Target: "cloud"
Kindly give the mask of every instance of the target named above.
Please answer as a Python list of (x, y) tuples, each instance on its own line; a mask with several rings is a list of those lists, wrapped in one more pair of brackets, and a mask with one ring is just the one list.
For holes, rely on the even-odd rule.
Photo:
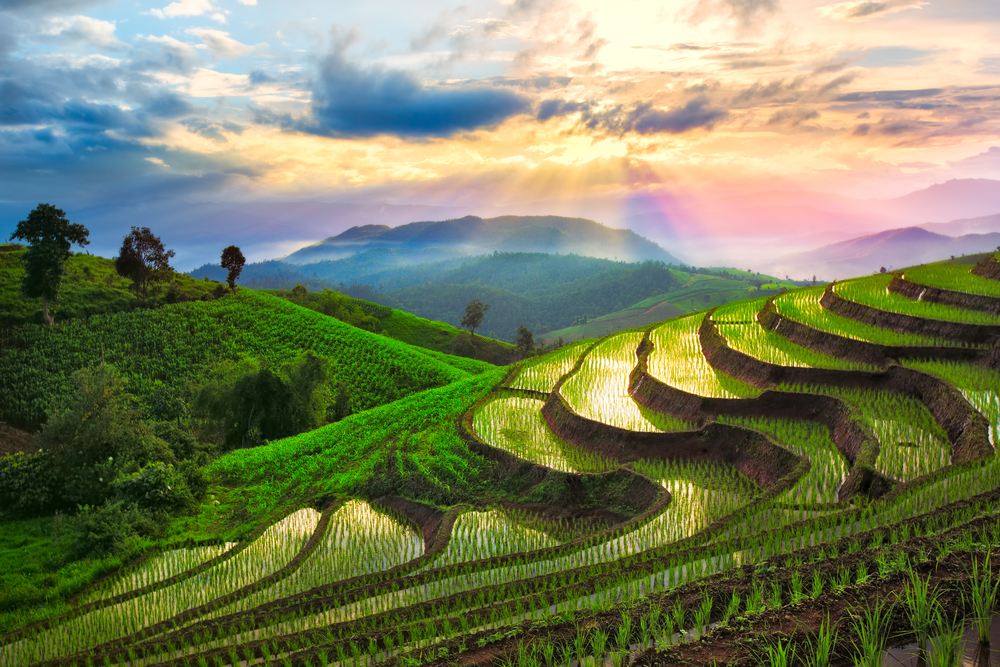
[(868, 91), (849, 93), (838, 96), (834, 101), (841, 102), (890, 102), (937, 96), (943, 93), (944, 89), (923, 89), (919, 90)]
[(28, 14), (52, 14), (78, 11), (83, 8), (103, 4), (107, 4), (114, 0), (0, 0), (0, 11), (22, 12)]
[(178, 0), (161, 9), (154, 9), (150, 10), (150, 14), (160, 19), (188, 16), (198, 16), (210, 12), (214, 9), (209, 0)]
[(112, 49), (124, 48), (124, 44), (115, 38), (115, 22), (104, 21), (81, 15), (66, 17), (53, 17), (46, 22), (42, 32), (45, 37), (57, 42), (62, 47), (83, 44), (99, 48)]
[(133, 67), (140, 70), (148, 70), (171, 69), (186, 72), (190, 71), (198, 59), (198, 53), (194, 46), (170, 36), (149, 36), (137, 35), (136, 41), (160, 45), (162, 54), (150, 55), (133, 52)]
[(201, 28), (195, 28), (185, 31), (200, 38), (214, 58), (238, 58), (253, 52), (257, 47), (244, 44), (230, 37), (228, 32), (218, 30)]
[[(339, 43), (321, 62), (318, 74), (313, 83), (313, 99), (310, 117), (294, 122), (294, 129), (318, 135), (338, 137), (370, 137), (384, 134), (416, 138), (443, 137), (496, 125), (510, 117), (529, 111), (530, 101), (516, 92), (479, 85), (427, 85), (410, 72), (376, 67), (363, 68), (348, 61), (343, 51), (350, 43)], [(288, 125), (287, 117), (276, 117), (258, 109), (258, 119)]]
[(865, 0), (860, 2), (855, 0), (817, 8), (818, 12), (823, 16), (840, 20), (851, 20), (855, 21), (868, 20), (898, 12), (922, 7), (927, 4), (929, 0)]
[(722, 14), (735, 21), (739, 30), (743, 32), (758, 30), (764, 22), (779, 10), (779, 0), (699, 0), (689, 18), (691, 22), (697, 24), (703, 21), (711, 15)]
[(703, 95), (689, 100), (686, 104), (673, 107), (667, 110), (656, 108), (649, 102), (636, 103), (630, 106), (618, 105), (605, 109), (598, 109), (593, 103), (556, 100), (546, 100), (540, 104), (536, 116), (539, 121), (544, 122), (552, 118), (580, 113), (580, 124), (586, 129), (620, 135), (631, 133), (643, 135), (658, 134), (678, 134), (697, 129), (711, 130), (729, 115), (726, 110), (712, 105), (707, 97)]

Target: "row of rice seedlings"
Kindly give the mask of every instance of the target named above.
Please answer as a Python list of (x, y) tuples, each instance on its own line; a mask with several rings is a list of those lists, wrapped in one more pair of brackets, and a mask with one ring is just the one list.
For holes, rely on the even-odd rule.
[(831, 369), (874, 371), (878, 369), (872, 364), (864, 364), (836, 357), (798, 345), (781, 336), (778, 332), (766, 329), (756, 321), (749, 321), (745, 323), (725, 322), (717, 324), (719, 332), (726, 340), (731, 348), (766, 363), (782, 366), (795, 367), (807, 367)]
[(88, 603), (107, 599), (166, 580), (202, 564), (224, 553), (237, 544), (232, 542), (222, 544), (196, 547), (184, 547), (167, 551), (148, 559), (135, 569), (130, 569), (97, 588), (85, 597), (84, 602)]
[(743, 301), (738, 301), (722, 305), (715, 309), (711, 315), (712, 319), (717, 323), (729, 323), (733, 324), (748, 323), (753, 323), (757, 322), (757, 315), (764, 306), (770, 297), (759, 297), (755, 299)]
[(648, 371), (650, 375), (668, 385), (689, 393), (701, 396), (721, 398), (746, 398), (759, 396), (761, 390), (718, 371), (709, 364), (702, 353), (698, 330), (706, 314), (700, 313), (671, 320), (652, 330), (649, 337), (653, 347), (648, 357)]
[(866, 421), (871, 427), (881, 446), (875, 466), (880, 473), (901, 481), (906, 481), (928, 474), (949, 464), (950, 448), (947, 435), (936, 422), (925, 406), (914, 398), (893, 392), (817, 386), (792, 387), (782, 386), (783, 390), (825, 394), (838, 397), (859, 408)]
[(469, 511), (464, 513), (456, 520), (450, 540), (445, 550), (430, 564), (429, 568), (436, 568), (473, 560), (491, 558), (512, 553), (527, 552), (554, 546), (560, 543), (544, 532), (524, 526), (515, 512), (498, 508), (484, 511)]
[(916, 317), (980, 325), (1000, 325), (1000, 316), (978, 311), (967, 310), (930, 302), (914, 300), (888, 290), (888, 286), (892, 279), (892, 274), (881, 274), (845, 281), (834, 285), (835, 292), (844, 299), (882, 310)]
[(545, 401), (531, 398), (501, 396), (491, 400), (479, 408), (474, 415), (474, 429), (479, 436), (490, 445), (528, 461), (567, 473), (601, 473), (617, 469), (619, 464), (614, 460), (580, 448), (562, 440), (549, 430), (541, 411)]
[(292, 514), (271, 526), (252, 544), (240, 553), (189, 579), (170, 586), (118, 604), (93, 611), (0, 648), (0, 665), (23, 665), (89, 650), (93, 647), (131, 634), (245, 586), (284, 567), (301, 550), (315, 529), (321, 515), (313, 509), (303, 509)]
[(803, 504), (826, 503), (837, 503), (837, 491), (848, 474), (848, 464), (832, 439), (828, 428), (820, 424), (806, 421), (762, 418), (734, 418), (722, 416), (718, 421), (763, 432), (770, 436), (782, 446), (798, 455), (811, 460), (810, 471), (780, 498), (784, 502)]
[[(665, 512), (631, 533), (581, 551), (548, 560), (485, 570), (415, 586), (329, 610), (316, 615), (277, 624), (259, 631), (264, 636), (269, 637), (316, 628), (464, 592), (587, 566), (610, 565), (620, 559), (693, 535), (711, 523), (745, 505), (757, 491), (753, 484), (732, 470), (706, 464), (682, 464), (657, 461), (643, 464), (645, 472), (661, 480), (672, 492), (673, 498)], [(246, 638), (235, 636), (212, 645), (236, 645)], [(693, 483), (692, 478), (711, 488), (705, 488)]]
[(561, 377), (571, 370), (581, 355), (593, 341), (589, 340), (583, 340), (568, 345), (545, 355), (523, 367), (510, 384), (512, 388), (531, 390), (549, 393)]
[(1000, 390), (1000, 373), (987, 367), (966, 363), (946, 361), (927, 361), (903, 360), (903, 365), (938, 377), (956, 386), (970, 403), (974, 407), (990, 422), (989, 436), (991, 444), (997, 449), (1000, 445)]
[(976, 275), (971, 272), (972, 265), (935, 263), (914, 267), (906, 270), (903, 276), (907, 280), (924, 285), (949, 290), (1000, 298), (1000, 281), (995, 280)]
[(252, 609), (266, 603), (303, 592), (313, 588), (358, 576), (386, 570), (419, 557), (423, 552), (423, 539), (415, 530), (392, 517), (374, 509), (364, 500), (352, 500), (343, 504), (333, 515), (323, 540), (295, 572), (270, 587), (245, 597), (205, 617), (210, 618)]
[[(662, 583), (651, 581), (648, 590), (660, 590), (705, 576), (713, 572), (776, 555), (817, 543), (817, 533), (821, 543), (880, 525), (882, 517), (876, 516), (875, 507), (870, 507), (859, 519), (856, 514), (846, 517), (838, 527), (836, 516), (832, 529), (829, 519), (821, 519), (818, 534), (816, 525), (792, 526), (777, 534), (770, 534), (754, 538), (734, 550), (731, 545), (719, 545), (723, 550), (710, 557), (701, 557), (695, 562), (685, 561), (683, 557), (669, 561), (670, 572), (662, 575)], [(426, 599), (435, 599), (424, 595), (414, 598), (407, 595), (405, 600), (395, 593), (378, 599), (361, 601), (339, 611), (334, 619), (328, 613), (323, 621), (328, 623), (351, 618), (362, 618)], [(285, 632), (298, 632), (318, 625), (305, 618), (282, 625)], [(477, 587), (514, 581), (507, 576), (484, 581), (462, 582), (464, 590), (473, 590)], [(982, 475), (964, 478), (963, 490), (973, 495), (981, 491), (970, 487), (981, 487), (986, 480)], [(481, 597), (473, 606), (483, 607), (504, 599), (491, 592), (491, 597)], [(964, 510), (969, 519), (975, 513), (983, 511), (983, 507), (973, 507)], [(897, 502), (904, 518), (910, 518), (909, 507)], [(994, 485), (1000, 480), (996, 473), (1000, 466), (987, 476)], [(837, 557), (835, 549), (829, 552), (821, 551), (820, 558)], [(905, 539), (910, 536), (910, 527), (906, 526), (898, 538)], [(645, 584), (640, 581), (636, 589), (642, 595)], [(439, 590), (439, 596), (450, 594), (455, 590)], [(615, 567), (614, 563), (605, 561), (607, 567)], [(894, 530), (892, 541), (898, 539)], [(939, 496), (937, 502), (944, 504)]]
[(570, 376), (561, 388), (561, 394), (576, 413), (586, 418), (628, 430), (646, 432), (691, 430), (691, 426), (683, 421), (653, 412), (637, 404), (628, 393), (629, 375), (637, 364), (636, 350), (643, 337), (642, 332), (626, 332), (608, 338), (591, 350), (576, 373)]
[(774, 301), (778, 314), (816, 329), (832, 333), (842, 337), (886, 346), (955, 346), (959, 343), (916, 334), (896, 332), (867, 324), (839, 315), (823, 307), (820, 302), (827, 286), (819, 286), (802, 289), (792, 290), (776, 296)]

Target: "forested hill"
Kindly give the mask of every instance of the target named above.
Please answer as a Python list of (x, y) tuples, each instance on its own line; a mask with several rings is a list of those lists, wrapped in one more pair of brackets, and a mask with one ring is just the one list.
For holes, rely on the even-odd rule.
[(591, 220), (558, 216), (504, 216), (487, 219), (469, 215), (459, 219), (416, 222), (392, 228), (382, 225), (356, 227), (290, 254), (284, 260), (289, 263), (301, 264), (326, 259), (339, 259), (373, 248), (405, 248), (410, 249), (451, 248), (472, 254), (497, 251), (514, 252), (576, 253), (597, 257), (630, 261), (653, 260), (671, 262), (678, 261), (657, 244), (626, 229), (610, 228)]

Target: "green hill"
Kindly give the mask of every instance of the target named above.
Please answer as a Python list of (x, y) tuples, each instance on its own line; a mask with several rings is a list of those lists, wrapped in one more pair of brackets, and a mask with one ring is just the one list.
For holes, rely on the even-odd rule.
[(705, 270), (713, 273), (697, 273), (670, 269), (677, 281), (676, 288), (642, 300), (626, 308), (571, 326), (543, 333), (538, 338), (551, 342), (561, 337), (565, 342), (604, 336), (615, 332), (647, 325), (683, 314), (711, 308), (734, 301), (775, 294), (804, 283), (784, 280), (729, 268), (714, 268)]
[(54, 397), (67, 389), (67, 380), (78, 368), (101, 363), (102, 356), (126, 375), (127, 389), (141, 399), (150, 397), (158, 381), (185, 399), (189, 397), (193, 385), (203, 379), (217, 363), (252, 357), (271, 364), (283, 364), (308, 349), (333, 361), (335, 378), (348, 387), (353, 411), (365, 410), (432, 387), (441, 386), (489, 368), (488, 364), (431, 352), (355, 327), (265, 293), (245, 290), (215, 301), (172, 304), (160, 308), (93, 316), (57, 323), (50, 330), (41, 325), (29, 324), (2, 334), (0, 365), (0, 393), (6, 397), (0, 409), (0, 420), (26, 426), (40, 425)]
[[(99, 314), (133, 310), (139, 307), (157, 307), (168, 303), (219, 298), (228, 289), (216, 281), (197, 280), (185, 274), (175, 273), (170, 281), (151, 287), (146, 304), (140, 304), (130, 288), (131, 282), (116, 273), (113, 260), (77, 252), (67, 260), (58, 300), (49, 304), (49, 312), (59, 321)], [(17, 245), (0, 246), (0, 327), (16, 326), (28, 323), (41, 323), (41, 298), (25, 299), (19, 288), (24, 274), (22, 258), (27, 250)]]

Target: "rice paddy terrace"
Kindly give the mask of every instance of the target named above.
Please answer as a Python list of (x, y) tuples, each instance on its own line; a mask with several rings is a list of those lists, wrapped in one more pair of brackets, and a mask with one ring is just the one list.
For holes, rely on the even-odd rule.
[[(348, 666), (485, 665), (498, 666), (880, 664), (888, 650), (916, 642), (929, 647), (928, 660), (953, 667), (972, 646), (979, 665), (989, 665), (989, 637), (1000, 557), (1000, 371), (1000, 265), (992, 257), (978, 266), (937, 264), (740, 302), (558, 350), (519, 367), (464, 413), (458, 428), (469, 448), (526, 480), (522, 503), (436, 507), (395, 496), (328, 499), (321, 507), (304, 507), (238, 543), (209, 544), (154, 554), (91, 589), (70, 613), (14, 632), (0, 640), (0, 665)], [(598, 508), (586, 500), (614, 498)]]

